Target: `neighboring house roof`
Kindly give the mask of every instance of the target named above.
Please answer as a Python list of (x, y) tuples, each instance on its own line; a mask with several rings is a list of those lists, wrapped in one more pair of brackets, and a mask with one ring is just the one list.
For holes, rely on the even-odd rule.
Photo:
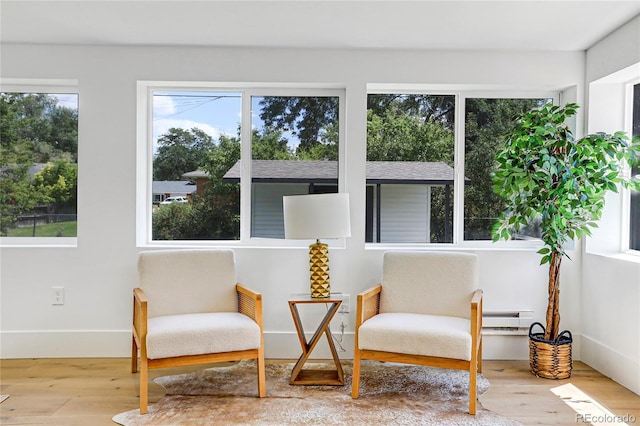
[(197, 187), (193, 182), (189, 181), (152, 181), (152, 194), (191, 194), (196, 191)]
[(183, 174), (182, 176), (189, 179), (200, 178), (208, 178), (208, 173), (205, 171), (200, 170), (197, 170), (189, 172)]
[[(366, 175), (367, 183), (401, 183), (443, 185), (452, 184), (454, 179), (454, 169), (443, 162), (373, 161), (368, 161), (366, 165)], [(297, 182), (336, 183), (338, 172), (337, 161), (303, 161), (281, 160), (252, 160), (252, 182)], [(224, 181), (239, 182), (242, 162), (238, 161), (223, 177)]]
[[(28, 168), (28, 172), (31, 180), (32, 179), (34, 178), (36, 174), (43, 170), (46, 167), (47, 163), (34, 163)], [(10, 168), (16, 166), (16, 164), (12, 164), (5, 167), (0, 168), (0, 175), (1, 175), (5, 174), (7, 170), (10, 170)]]
[(420, 162), (398, 161), (389, 162), (387, 161), (372, 161), (366, 163), (366, 175), (367, 183), (410, 183), (433, 184), (453, 184), (454, 178), (454, 169), (445, 163), (441, 162)]

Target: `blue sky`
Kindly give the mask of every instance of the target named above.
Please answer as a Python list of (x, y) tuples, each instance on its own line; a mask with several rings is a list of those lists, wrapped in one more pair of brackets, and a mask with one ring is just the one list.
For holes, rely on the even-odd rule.
[(63, 107), (78, 110), (78, 94), (50, 94), (49, 96), (57, 100), (57, 105)]
[(241, 98), (239, 93), (225, 92), (166, 92), (156, 91), (154, 95), (153, 118), (153, 135), (154, 145), (159, 137), (173, 127), (187, 129), (196, 127), (202, 130), (217, 140), (223, 134), (235, 136), (241, 119)]
[[(241, 119), (241, 111), (242, 105), (241, 94), (237, 92), (229, 92), (203, 91), (197, 92), (187, 91), (183, 92), (173, 91), (154, 91), (153, 118), (153, 143), (155, 152), (158, 138), (173, 127), (185, 129), (198, 128), (210, 135), (216, 142), (222, 134), (236, 136)], [(253, 97), (252, 127), (262, 128), (263, 124), (259, 117), (260, 111), (258, 104), (260, 97)], [(290, 144), (294, 150), (299, 142), (289, 131), (283, 131), (283, 136), (288, 138)]]

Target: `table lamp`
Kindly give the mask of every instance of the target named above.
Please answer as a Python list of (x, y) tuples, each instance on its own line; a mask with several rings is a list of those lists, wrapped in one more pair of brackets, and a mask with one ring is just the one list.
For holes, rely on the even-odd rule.
[(328, 257), (328, 245), (320, 242), (320, 239), (347, 237), (351, 235), (350, 224), (349, 197), (348, 193), (330, 193), (324, 194), (295, 195), (283, 197), (283, 204), (285, 239), (313, 239), (317, 241), (309, 246), (310, 265), (311, 297), (318, 298), (330, 297), (330, 285)]

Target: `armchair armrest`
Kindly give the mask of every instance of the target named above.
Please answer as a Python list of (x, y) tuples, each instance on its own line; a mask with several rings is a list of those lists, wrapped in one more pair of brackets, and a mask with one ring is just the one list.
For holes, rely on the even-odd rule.
[(356, 325), (356, 330), (364, 322), (368, 319), (378, 314), (380, 306), (380, 295), (383, 285), (379, 284), (357, 295)]
[(262, 296), (261, 294), (249, 289), (238, 283), (236, 285), (236, 289), (238, 300), (238, 312), (248, 316), (254, 320), (260, 327), (262, 329), (263, 325), (262, 314)]
[(472, 339), (479, 339), (481, 334), (482, 326), (483, 304), (483, 290), (477, 289), (474, 293), (471, 300), (471, 329)]
[(142, 348), (146, 341), (148, 312), (147, 307), (148, 302), (146, 296), (141, 288), (134, 288), (133, 293), (133, 334), (138, 346)]

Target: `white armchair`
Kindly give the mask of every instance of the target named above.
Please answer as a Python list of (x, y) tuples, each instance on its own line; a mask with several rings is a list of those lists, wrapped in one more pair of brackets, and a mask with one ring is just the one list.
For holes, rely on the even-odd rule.
[(234, 253), (230, 250), (165, 250), (141, 252), (138, 260), (139, 288), (134, 288), (133, 312), (132, 373), (140, 372), (140, 414), (146, 413), (148, 402), (148, 369), (231, 361), (245, 359), (257, 359), (258, 397), (266, 396), (262, 310), (262, 299), (260, 295), (236, 283)]
[(357, 299), (356, 328), (352, 383), (352, 398), (359, 398), (361, 360), (367, 359), (381, 361), (414, 364), (469, 371), (469, 414), (476, 414), (477, 384), (477, 374), (482, 368), (482, 344), (481, 339), (482, 317), (482, 290), (478, 289), (477, 257), (471, 254), (439, 252), (388, 252), (384, 254), (382, 283), (358, 295)]

